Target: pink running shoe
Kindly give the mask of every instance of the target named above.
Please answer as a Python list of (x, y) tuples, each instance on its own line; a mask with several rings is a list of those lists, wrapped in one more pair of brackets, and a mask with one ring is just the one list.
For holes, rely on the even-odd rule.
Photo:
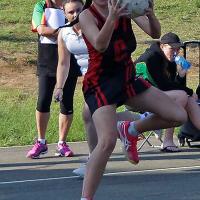
[(128, 129), (130, 125), (130, 122), (128, 121), (121, 121), (123, 122), (118, 122), (118, 126), (117, 126), (120, 138), (123, 144), (123, 149), (126, 156), (129, 161), (130, 162), (134, 164), (138, 164), (139, 163), (139, 159), (137, 150), (137, 146), (138, 136), (133, 136), (128, 133)]
[(56, 153), (54, 154), (57, 156), (59, 156), (64, 157), (62, 156), (68, 157), (72, 157), (73, 156), (73, 152), (72, 151), (66, 143), (65, 141), (63, 144), (58, 144)]
[(26, 156), (28, 158), (33, 158), (31, 159), (38, 158), (39, 158), (41, 154), (45, 154), (49, 151), (48, 150), (47, 144), (44, 144), (40, 143), (37, 139), (32, 149), (29, 151), (28, 152)]

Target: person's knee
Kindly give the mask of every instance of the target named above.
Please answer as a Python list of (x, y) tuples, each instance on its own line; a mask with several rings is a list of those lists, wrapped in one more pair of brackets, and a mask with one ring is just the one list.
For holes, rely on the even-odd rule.
[(46, 103), (48, 102), (42, 101), (38, 101), (37, 104), (36, 110), (40, 112), (50, 112), (50, 104)]
[(180, 125), (185, 124), (183, 123), (187, 122), (188, 118), (187, 112), (185, 111), (186, 110), (181, 107), (179, 110), (177, 110), (174, 116), (174, 121), (175, 121)]
[(74, 110), (73, 109), (73, 101), (64, 101), (64, 98), (60, 103), (60, 113), (62, 113), (64, 115), (69, 115), (73, 114)]
[(61, 106), (60, 112), (61, 114), (66, 116), (66, 118), (70, 118), (73, 114), (73, 112), (74, 114), (73, 109), (66, 109), (62, 107)]
[(177, 95), (176, 101), (178, 104), (183, 106), (184, 107), (187, 105), (188, 97), (187, 93), (184, 91), (180, 91), (178, 97)]
[(104, 139), (100, 139), (99, 142), (99, 143), (101, 150), (105, 153), (109, 153), (110, 155), (113, 151), (115, 147), (117, 139), (117, 137), (108, 137)]

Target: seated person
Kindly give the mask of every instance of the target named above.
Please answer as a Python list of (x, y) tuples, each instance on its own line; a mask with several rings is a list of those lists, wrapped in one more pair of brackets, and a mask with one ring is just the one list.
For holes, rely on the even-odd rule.
[[(162, 90), (179, 104), (183, 106), (187, 112), (190, 119), (195, 127), (200, 130), (200, 125), (199, 121), (200, 117), (200, 109), (196, 101), (198, 98), (196, 93), (194, 93), (192, 89), (187, 87), (183, 84), (185, 75), (188, 69), (184, 69), (183, 66), (179, 66), (175, 61), (175, 57), (179, 54), (182, 44), (179, 37), (174, 33), (170, 32), (164, 35), (163, 35), (159, 42), (153, 43), (136, 61), (137, 76), (144, 75), (145, 80), (146, 79), (153, 85), (158, 88)], [(173, 141), (173, 136), (174, 128), (169, 128), (171, 129), (166, 129), (165, 135), (161, 150), (169, 152), (175, 152), (179, 150)]]

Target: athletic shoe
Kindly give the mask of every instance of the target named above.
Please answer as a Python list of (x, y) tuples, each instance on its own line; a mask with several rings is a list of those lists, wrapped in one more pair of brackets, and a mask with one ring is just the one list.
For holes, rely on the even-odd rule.
[(28, 151), (27, 155), (25, 156), (28, 158), (30, 158), (34, 159), (35, 158), (39, 158), (41, 154), (46, 154), (48, 152), (48, 148), (46, 143), (44, 144), (43, 144), (39, 141), (37, 139), (32, 149)]
[(139, 163), (139, 159), (137, 150), (137, 146), (138, 136), (133, 136), (128, 133), (128, 129), (130, 125), (130, 122), (126, 121), (121, 121), (120, 123), (119, 121), (117, 126), (120, 138), (123, 144), (123, 149), (126, 156), (129, 161), (130, 162), (134, 164), (138, 164)]
[(61, 143), (63, 144), (58, 144), (57, 149), (55, 155), (58, 156), (65, 157), (63, 156), (68, 157), (69, 157), (73, 156), (73, 152), (72, 151), (66, 143), (66, 142)]
[(74, 170), (73, 169), (73, 173), (81, 178), (84, 178), (86, 171), (86, 163), (83, 164), (78, 168)]

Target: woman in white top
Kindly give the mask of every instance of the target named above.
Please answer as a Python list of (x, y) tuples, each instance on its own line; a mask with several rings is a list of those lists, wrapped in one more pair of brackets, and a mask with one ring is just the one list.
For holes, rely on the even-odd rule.
[[(62, 89), (66, 81), (70, 67), (70, 62), (71, 54), (75, 54), (74, 55), (80, 67), (82, 75), (85, 75), (88, 65), (88, 53), (87, 48), (82, 35), (79, 23), (71, 27), (66, 27), (61, 29), (58, 36), (58, 53), (59, 57), (57, 71), (57, 87), (55, 93), (55, 98), (60, 101), (62, 100), (63, 93)], [(63, 8), (68, 22), (72, 22), (75, 19), (82, 9), (83, 5), (84, 4), (82, 0), (67, 0), (63, 2)], [(90, 111), (85, 103), (83, 110), (83, 117), (86, 133), (96, 133), (91, 119)], [(96, 145), (96, 134), (89, 134), (92, 135), (88, 137), (88, 141), (89, 151), (91, 152)], [(92, 140), (94, 142), (89, 142)]]

